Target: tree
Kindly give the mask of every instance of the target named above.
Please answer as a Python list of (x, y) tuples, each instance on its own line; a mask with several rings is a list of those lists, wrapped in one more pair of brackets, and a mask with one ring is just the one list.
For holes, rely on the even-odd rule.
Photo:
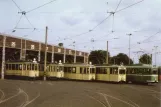
[[(101, 50), (94, 50), (96, 51), (91, 51), (90, 55), (89, 56), (89, 61), (93, 63), (91, 64), (101, 64), (106, 63), (106, 57), (107, 51)], [(111, 55), (109, 54), (108, 54), (109, 56)]]
[[(110, 58), (110, 64), (115, 64), (120, 65), (122, 62), (124, 65), (128, 65), (129, 63), (129, 58), (126, 54), (122, 53), (119, 53), (119, 54)], [(133, 64), (133, 62), (131, 58), (130, 60), (130, 64)]]
[(140, 58), (139, 61), (140, 63), (147, 64), (151, 64), (152, 60), (151, 61), (151, 56), (147, 54), (143, 54)]
[(63, 43), (59, 43), (58, 46), (63, 47)]

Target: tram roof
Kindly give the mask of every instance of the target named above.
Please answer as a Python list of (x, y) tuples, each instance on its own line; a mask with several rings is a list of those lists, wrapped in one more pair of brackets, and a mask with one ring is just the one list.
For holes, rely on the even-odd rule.
[(105, 64), (94, 64), (94, 66), (103, 66), (107, 67), (105, 66), (112, 67), (116, 67), (123, 66), (125, 65), (117, 65)]
[(92, 65), (84, 63), (76, 63), (74, 64), (62, 64), (65, 66), (95, 66), (93, 65)]
[[(10, 63), (10, 64), (34, 63), (35, 65), (36, 63), (33, 62), (32, 61), (6, 61), (7, 64)], [(37, 64), (38, 64), (38, 63)]]

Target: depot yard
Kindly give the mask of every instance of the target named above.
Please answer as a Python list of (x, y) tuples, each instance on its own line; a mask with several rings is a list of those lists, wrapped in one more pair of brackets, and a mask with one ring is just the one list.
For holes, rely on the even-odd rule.
[(146, 85), (126, 84), (119, 84), (91, 82), (68, 81), (32, 81), (10, 80), (0, 80), (0, 107), (160, 107), (160, 88), (161, 84), (160, 83), (153, 85)]

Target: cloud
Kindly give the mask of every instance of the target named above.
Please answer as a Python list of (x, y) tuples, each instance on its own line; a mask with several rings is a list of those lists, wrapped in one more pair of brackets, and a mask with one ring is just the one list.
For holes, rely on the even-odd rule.
[[(128, 33), (132, 33), (133, 35), (131, 38), (131, 44), (135, 46), (130, 51), (136, 51), (140, 50), (140, 47), (150, 52), (154, 45), (158, 45), (161, 51), (161, 44), (158, 42), (151, 42), (138, 45), (137, 42), (142, 41), (158, 31), (161, 27), (160, 21), (161, 17), (160, 10), (161, 0), (145, 0), (141, 3), (134, 6), (126, 9), (115, 14), (114, 21), (114, 28), (112, 28), (113, 20), (112, 16), (99, 26), (92, 32), (87, 33), (83, 35), (78, 36), (78, 35), (88, 31), (100, 23), (103, 19), (107, 17), (108, 15), (107, 11), (114, 11), (116, 8), (120, 0), (108, 0), (108, 5), (106, 0), (57, 0), (57, 1), (47, 5), (32, 12), (27, 14), (27, 16), (30, 21), (38, 30), (33, 31), (33, 29), (27, 30), (18, 30), (13, 34), (11, 32), (14, 27), (19, 19), (20, 14), (18, 14), (19, 10), (13, 3), (12, 1), (6, 0), (0, 0), (0, 10), (1, 16), (0, 25), (0, 31), (8, 33), (17, 36), (21, 36), (28, 35), (27, 39), (28, 38), (35, 40), (44, 41), (45, 27), (48, 26), (49, 28), (49, 38), (48, 42), (51, 43), (56, 44), (60, 42), (63, 42), (67, 48), (74, 40), (78, 44), (77, 49), (84, 51), (88, 51), (94, 48), (95, 49), (106, 49), (106, 41), (109, 40), (109, 50), (111, 51), (111, 55), (115, 55), (119, 52), (123, 52), (128, 54), (128, 41), (129, 39), (127, 35)], [(19, 0), (15, 0), (22, 10), (26, 11), (32, 9), (51, 0), (40, 0), (42, 1), (35, 0), (34, 2), (31, 0), (25, 1)], [(123, 0), (117, 10), (119, 10), (139, 1), (141, 0)], [(22, 27), (31, 27), (27, 20), (21, 19), (19, 26)], [(157, 40), (161, 39), (160, 33), (152, 38), (152, 40)], [(112, 29), (115, 31), (113, 34), (108, 35)], [(63, 39), (67, 37), (71, 37), (68, 41)], [(137, 56), (133, 53), (130, 53), (132, 57)], [(114, 40), (115, 36), (120, 38), (118, 40)], [(95, 42), (91, 43), (91, 39), (95, 39)], [(158, 54), (157, 58), (161, 57)], [(158, 64), (161, 64), (159, 61)], [(138, 32), (134, 32), (137, 30)], [(86, 46), (86, 48), (83, 47)]]

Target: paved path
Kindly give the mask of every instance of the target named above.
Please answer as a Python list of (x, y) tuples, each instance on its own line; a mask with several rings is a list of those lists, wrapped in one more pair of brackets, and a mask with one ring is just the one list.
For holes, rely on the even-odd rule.
[(88, 82), (66, 81), (30, 81), (10, 80), (0, 80), (0, 107), (160, 107), (160, 88), (161, 84), (151, 85), (149, 86), (145, 85), (123, 84), (98, 83), (94, 82)]

